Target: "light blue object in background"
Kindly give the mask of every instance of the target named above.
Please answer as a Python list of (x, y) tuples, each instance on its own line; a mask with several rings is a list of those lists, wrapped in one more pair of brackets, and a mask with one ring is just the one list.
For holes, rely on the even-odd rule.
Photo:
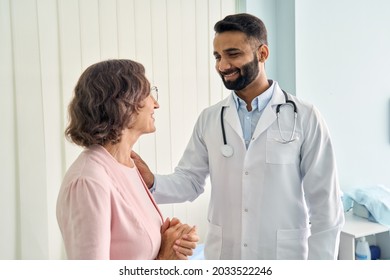
[(350, 210), (355, 202), (365, 206), (370, 213), (369, 220), (385, 225), (390, 227), (390, 188), (383, 185), (375, 185), (373, 186), (359, 187), (355, 187), (348, 190), (343, 193), (343, 202), (344, 210), (346, 211)]
[(204, 254), (204, 244), (198, 244), (194, 251), (192, 256), (189, 257), (189, 260), (203, 260), (205, 259)]
[(342, 205), (343, 203), (344, 212), (348, 212), (353, 207), (354, 201), (348, 194), (344, 193), (343, 192), (342, 199)]

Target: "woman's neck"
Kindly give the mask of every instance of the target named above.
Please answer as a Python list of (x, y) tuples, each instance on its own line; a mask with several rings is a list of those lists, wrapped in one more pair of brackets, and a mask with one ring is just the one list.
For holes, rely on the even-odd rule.
[(117, 144), (109, 143), (103, 146), (119, 163), (131, 168), (134, 167), (134, 163), (130, 156), (131, 154), (132, 148), (135, 142), (133, 138), (132, 140), (127, 133), (123, 133), (120, 142), (116, 143)]

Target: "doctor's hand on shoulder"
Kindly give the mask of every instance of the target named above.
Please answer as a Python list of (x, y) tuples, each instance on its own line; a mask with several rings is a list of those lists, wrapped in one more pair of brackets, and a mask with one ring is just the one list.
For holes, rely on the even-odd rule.
[(159, 260), (187, 260), (188, 256), (192, 255), (197, 243), (200, 240), (196, 232), (196, 227), (194, 226), (192, 227), (186, 224), (182, 224), (176, 217), (171, 220), (167, 218), (161, 228), (162, 239), (159, 253), (156, 259)]
[(136, 152), (132, 151), (131, 154), (131, 158), (132, 158), (142, 177), (145, 182), (145, 183), (149, 189), (153, 186), (154, 182), (154, 176), (152, 172), (150, 170), (148, 166), (144, 161)]

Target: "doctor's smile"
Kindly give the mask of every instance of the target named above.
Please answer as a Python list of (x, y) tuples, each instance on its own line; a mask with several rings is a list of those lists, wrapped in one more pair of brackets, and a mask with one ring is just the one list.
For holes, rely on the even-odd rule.
[(233, 80), (231, 79), (237, 75), (241, 75), (239, 73), (240, 71), (238, 70), (234, 70), (236, 71), (224, 72), (220, 72), (220, 73), (225, 79), (226, 80)]

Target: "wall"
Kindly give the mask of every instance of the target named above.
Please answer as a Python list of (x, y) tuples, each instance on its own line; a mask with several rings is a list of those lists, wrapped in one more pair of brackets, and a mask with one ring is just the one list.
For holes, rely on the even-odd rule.
[[(214, 67), (212, 51), (213, 26), (215, 22), (236, 9), (234, 0), (68, 0), (0, 0), (0, 93), (0, 115), (3, 125), (0, 149), (1, 162), (0, 171), (1, 182), (0, 195), (0, 259), (59, 259), (64, 257), (61, 238), (55, 216), (55, 204), (62, 177), (81, 149), (65, 141), (63, 132), (67, 122), (66, 108), (72, 95), (73, 88), (81, 72), (92, 63), (108, 58), (129, 58), (144, 63), (150, 82), (159, 87), (159, 97), (160, 109), (155, 112), (157, 133), (141, 137), (136, 149), (149, 164), (152, 170), (161, 173), (170, 173), (176, 165), (189, 139), (195, 121), (200, 110), (220, 100), (226, 93)], [(165, 216), (176, 216), (188, 223), (197, 225), (201, 239), (205, 236), (208, 195), (207, 191), (193, 203), (160, 206)]]
[(346, 0), (342, 1), (334, 0), (320, 1), (296, 0), (296, 79), (297, 95), (317, 105), (326, 119), (333, 137), (339, 169), (340, 180), (343, 190), (353, 186), (364, 186), (378, 184), (390, 185), (390, 124), (390, 93), (389, 72), (390, 58), (389, 54), (390, 46), (390, 18), (388, 14), (390, 10), (390, 2), (383, 0), (364, 1)]
[(266, 63), (266, 70), (269, 79), (273, 79), (278, 81), (282, 88), (292, 94), (296, 94), (295, 81), (295, 0), (242, 0), (239, 7), (240, 11), (250, 13), (256, 15), (263, 21), (266, 26), (268, 34), (268, 42), (270, 50), (270, 56)]

